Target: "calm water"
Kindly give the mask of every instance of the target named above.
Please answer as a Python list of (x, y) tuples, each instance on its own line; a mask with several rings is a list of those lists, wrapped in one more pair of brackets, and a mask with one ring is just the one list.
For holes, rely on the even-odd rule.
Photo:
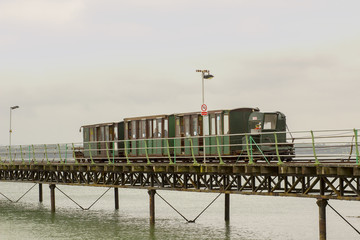
[[(242, 239), (246, 240), (265, 239), (318, 239), (318, 209), (315, 199), (306, 199), (275, 197), (231, 195), (231, 219), (229, 224), (224, 223), (224, 195), (220, 196), (216, 202), (194, 223), (187, 223), (156, 195), (156, 224), (154, 228), (149, 227), (148, 195), (146, 190), (119, 189), (120, 199), (120, 210), (114, 210), (113, 189), (108, 192), (89, 211), (83, 211), (56, 189), (56, 214), (50, 213), (50, 191), (47, 185), (43, 185), (44, 200), (42, 204), (38, 203), (38, 185), (34, 188), (22, 199), (17, 203), (11, 203), (0, 195), (0, 239), (125, 239)], [(189, 219), (193, 219), (218, 195), (207, 193), (194, 193), (163, 191), (157, 191)], [(328, 239), (359, 239), (359, 235), (352, 229), (329, 208), (327, 208), (327, 217)], [(107, 188), (65, 186), (57, 186), (85, 208), (90, 206)], [(333, 201), (328, 202), (344, 215), (355, 227), (360, 228), (360, 202)], [(25, 183), (0, 183), (0, 192), (6, 195), (13, 200), (17, 199), (34, 184)]]

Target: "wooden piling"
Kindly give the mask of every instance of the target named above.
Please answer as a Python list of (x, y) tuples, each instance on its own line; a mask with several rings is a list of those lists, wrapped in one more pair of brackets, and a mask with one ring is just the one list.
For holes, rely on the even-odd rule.
[(319, 207), (319, 239), (322, 240), (326, 240), (326, 208), (328, 201), (329, 200), (323, 199), (319, 199), (317, 200), (317, 204)]
[(118, 210), (119, 208), (119, 197), (118, 188), (115, 187), (114, 190), (114, 195), (115, 205), (115, 209)]
[(226, 193), (225, 194), (225, 221), (228, 222), (229, 222), (230, 218), (230, 194)]
[(55, 186), (57, 185), (53, 184), (51, 184), (49, 185), (50, 191), (50, 196), (51, 200), (50, 198), (51, 202), (50, 200), (51, 204), (51, 212), (55, 212)]
[(39, 202), (42, 203), (43, 201), (43, 191), (42, 184), (41, 183), (37, 184), (39, 185)]
[(149, 201), (150, 217), (150, 224), (153, 225), (155, 224), (155, 196), (156, 190), (150, 190), (148, 191), (149, 197)]

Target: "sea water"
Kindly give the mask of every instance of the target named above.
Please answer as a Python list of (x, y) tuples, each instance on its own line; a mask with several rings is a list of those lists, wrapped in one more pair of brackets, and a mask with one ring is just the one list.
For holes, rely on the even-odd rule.
[[(319, 239), (318, 207), (316, 203), (316, 199), (287, 197), (249, 196), (234, 194), (230, 195), (230, 223), (225, 223), (224, 218), (224, 197), (223, 193), (194, 223), (188, 223), (158, 196), (155, 196), (155, 226), (151, 227), (149, 223), (149, 197), (146, 190), (136, 189), (119, 189), (120, 209), (115, 211), (114, 202), (114, 192), (111, 188), (99, 201), (88, 210), (83, 210), (57, 189), (55, 190), (56, 200), (56, 213), (50, 213), (50, 190), (47, 185), (43, 183), (43, 202), (39, 203), (37, 185), (15, 204), (0, 195), (0, 240), (29, 239), (232, 239), (255, 240), (272, 239), (276, 240), (307, 239)], [(175, 191), (156, 191), (189, 220), (193, 220), (219, 194), (213, 193), (198, 193)], [(56, 185), (67, 195), (84, 208), (91, 206), (108, 188), (98, 187), (85, 187)], [(337, 215), (334, 211), (327, 207), (327, 239), (359, 239), (359, 235)], [(331, 200), (328, 202), (356, 227), (360, 229), (360, 202)], [(0, 182), (0, 192), (15, 201), (34, 185), (30, 183), (8, 183)]]

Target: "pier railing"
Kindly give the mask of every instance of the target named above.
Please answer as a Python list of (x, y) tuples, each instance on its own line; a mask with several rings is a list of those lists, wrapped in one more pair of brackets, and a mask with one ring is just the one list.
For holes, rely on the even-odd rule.
[(173, 165), (180, 162), (207, 163), (233, 163), (276, 162), (280, 164), (288, 161), (295, 162), (307, 162), (317, 164), (324, 162), (342, 162), (359, 164), (358, 129), (348, 129), (344, 130), (300, 131), (290, 132), (269, 132), (242, 134), (232, 134), (197, 136), (188, 136), (177, 138), (152, 138), (106, 141), (95, 141), (76, 143), (42, 144), (0, 146), (0, 163), (13, 163), (17, 162), (28, 163), (57, 163), (106, 162), (110, 164), (118, 162), (130, 163), (143, 162), (168, 162)]

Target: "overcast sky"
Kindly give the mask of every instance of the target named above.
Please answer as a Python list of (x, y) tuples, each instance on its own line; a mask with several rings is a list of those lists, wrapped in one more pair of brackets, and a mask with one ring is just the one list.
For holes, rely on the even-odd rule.
[(19, 109), (13, 111), (13, 127), (12, 144), (25, 144), (71, 142), (81, 142), (80, 126), (94, 123), (120, 121), (126, 117), (182, 112), (199, 111), (201, 103), (201, 76), (195, 69), (209, 69), (215, 77), (205, 82), (205, 101), (210, 109), (229, 109), (241, 107), (258, 107), (263, 111), (280, 111), (285, 113), (291, 130), (307, 130), (360, 128), (359, 94), (360, 62), (360, 0), (308, 0), (297, 1), (285, 0), (245, 0), (180, 0), (139, 0), (133, 1), (111, 0), (64, 0), (60, 1), (40, 0), (0, 0), (0, 145), (7, 145), (9, 141), (9, 106), (20, 105)]

